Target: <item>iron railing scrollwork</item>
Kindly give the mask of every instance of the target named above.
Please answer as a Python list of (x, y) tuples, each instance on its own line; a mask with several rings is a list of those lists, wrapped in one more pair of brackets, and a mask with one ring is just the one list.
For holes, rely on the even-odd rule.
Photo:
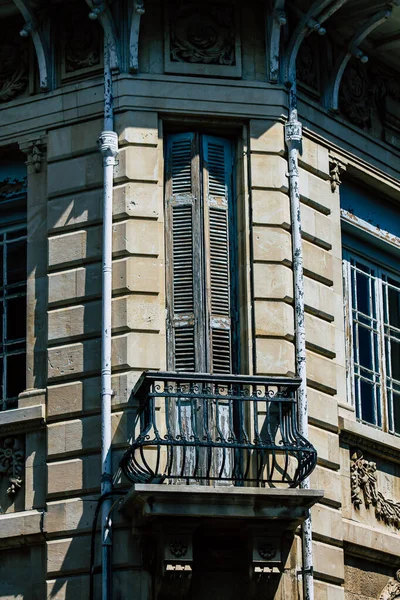
[(145, 372), (134, 391), (139, 404), (138, 417), (132, 443), (121, 461), (121, 467), (125, 475), (134, 483), (197, 483), (205, 485), (215, 482), (238, 485), (295, 487), (310, 474), (316, 463), (316, 451), (309, 441), (298, 433), (297, 420), (296, 391), (299, 385), (298, 379), (186, 373)]

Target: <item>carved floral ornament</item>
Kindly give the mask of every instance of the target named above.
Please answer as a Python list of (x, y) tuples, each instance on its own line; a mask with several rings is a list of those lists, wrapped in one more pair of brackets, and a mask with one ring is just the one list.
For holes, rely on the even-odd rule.
[(8, 477), (9, 486), (7, 489), (7, 494), (13, 497), (21, 487), (23, 482), (22, 474), (23, 472), (25, 456), (23, 440), (15, 437), (0, 438), (0, 476), (4, 477)]
[(382, 521), (387, 525), (391, 525), (400, 530), (400, 504), (384, 497), (382, 493), (378, 490), (377, 477), (376, 475), (377, 471), (376, 463), (365, 459), (360, 451), (356, 449), (351, 456), (350, 470), (351, 500), (355, 508), (358, 509), (364, 504), (367, 509), (372, 505), (375, 509), (375, 515), (377, 519)]

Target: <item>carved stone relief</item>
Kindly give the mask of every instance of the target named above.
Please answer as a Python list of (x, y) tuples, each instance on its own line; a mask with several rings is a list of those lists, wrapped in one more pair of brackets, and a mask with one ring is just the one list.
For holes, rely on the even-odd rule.
[(9, 437), (0, 439), (0, 476), (8, 478), (9, 487), (7, 489), (7, 494), (12, 497), (14, 496), (21, 487), (23, 482), (23, 473), (25, 456), (24, 449), (24, 444), (22, 439), (17, 437)]
[(26, 90), (29, 80), (29, 75), (28, 46), (27, 42), (20, 37), (18, 27), (8, 26), (1, 31), (2, 41), (0, 48), (0, 102), (6, 102), (20, 95)]
[(400, 530), (400, 504), (384, 497), (384, 496), (378, 488), (376, 463), (365, 459), (360, 451), (356, 450), (351, 457), (350, 470), (351, 496), (351, 500), (355, 508), (358, 509), (364, 504), (367, 509), (372, 505), (375, 509), (375, 515), (378, 520), (382, 521), (387, 525), (391, 525)]
[(202, 3), (198, 2), (189, 2), (183, 3), (176, 0), (171, 0), (168, 4), (165, 65), (167, 72), (181, 72), (229, 76), (241, 76), (241, 65), (240, 46), (238, 34), (236, 7), (233, 2), (224, 2), (218, 1)]
[(379, 597), (379, 600), (395, 600), (400, 599), (400, 569), (396, 573), (395, 577), (390, 579), (385, 587), (382, 591)]
[(61, 75), (62, 79), (68, 79), (93, 72), (97, 72), (101, 68), (102, 60), (102, 33), (98, 23), (87, 18), (87, 14), (79, 12), (70, 12), (68, 17), (62, 25), (63, 34), (62, 47)]

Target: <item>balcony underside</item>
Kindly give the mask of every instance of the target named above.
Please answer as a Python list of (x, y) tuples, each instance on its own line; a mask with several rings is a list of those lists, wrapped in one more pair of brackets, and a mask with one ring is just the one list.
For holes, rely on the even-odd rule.
[(249, 522), (258, 522), (275, 521), (279, 531), (293, 531), (304, 521), (310, 508), (323, 497), (323, 492), (318, 490), (300, 489), (274, 489), (226, 486), (211, 487), (195, 485), (191, 486), (180, 485), (135, 484), (121, 506), (121, 511), (127, 516), (134, 519), (135, 526), (148, 525), (152, 522), (166, 518), (177, 518), (181, 523), (183, 519), (206, 519), (231, 520)]

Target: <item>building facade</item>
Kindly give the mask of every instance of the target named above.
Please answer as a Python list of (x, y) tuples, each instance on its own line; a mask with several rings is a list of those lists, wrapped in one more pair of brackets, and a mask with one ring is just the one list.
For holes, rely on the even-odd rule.
[[(72, 600), (88, 598), (157, 600), (171, 598), (369, 600), (400, 598), (400, 228), (400, 3), (364, 0), (268, 1), (92, 0), (0, 0), (0, 242), (1, 254), (0, 571), (0, 598)], [(107, 222), (112, 236), (112, 274), (103, 253)], [(108, 277), (112, 277), (111, 329), (105, 321)], [(105, 217), (107, 192), (113, 222)], [(107, 339), (111, 345), (111, 365), (107, 364)], [(112, 168), (111, 192), (105, 183)], [(111, 401), (109, 420), (104, 405)]]

